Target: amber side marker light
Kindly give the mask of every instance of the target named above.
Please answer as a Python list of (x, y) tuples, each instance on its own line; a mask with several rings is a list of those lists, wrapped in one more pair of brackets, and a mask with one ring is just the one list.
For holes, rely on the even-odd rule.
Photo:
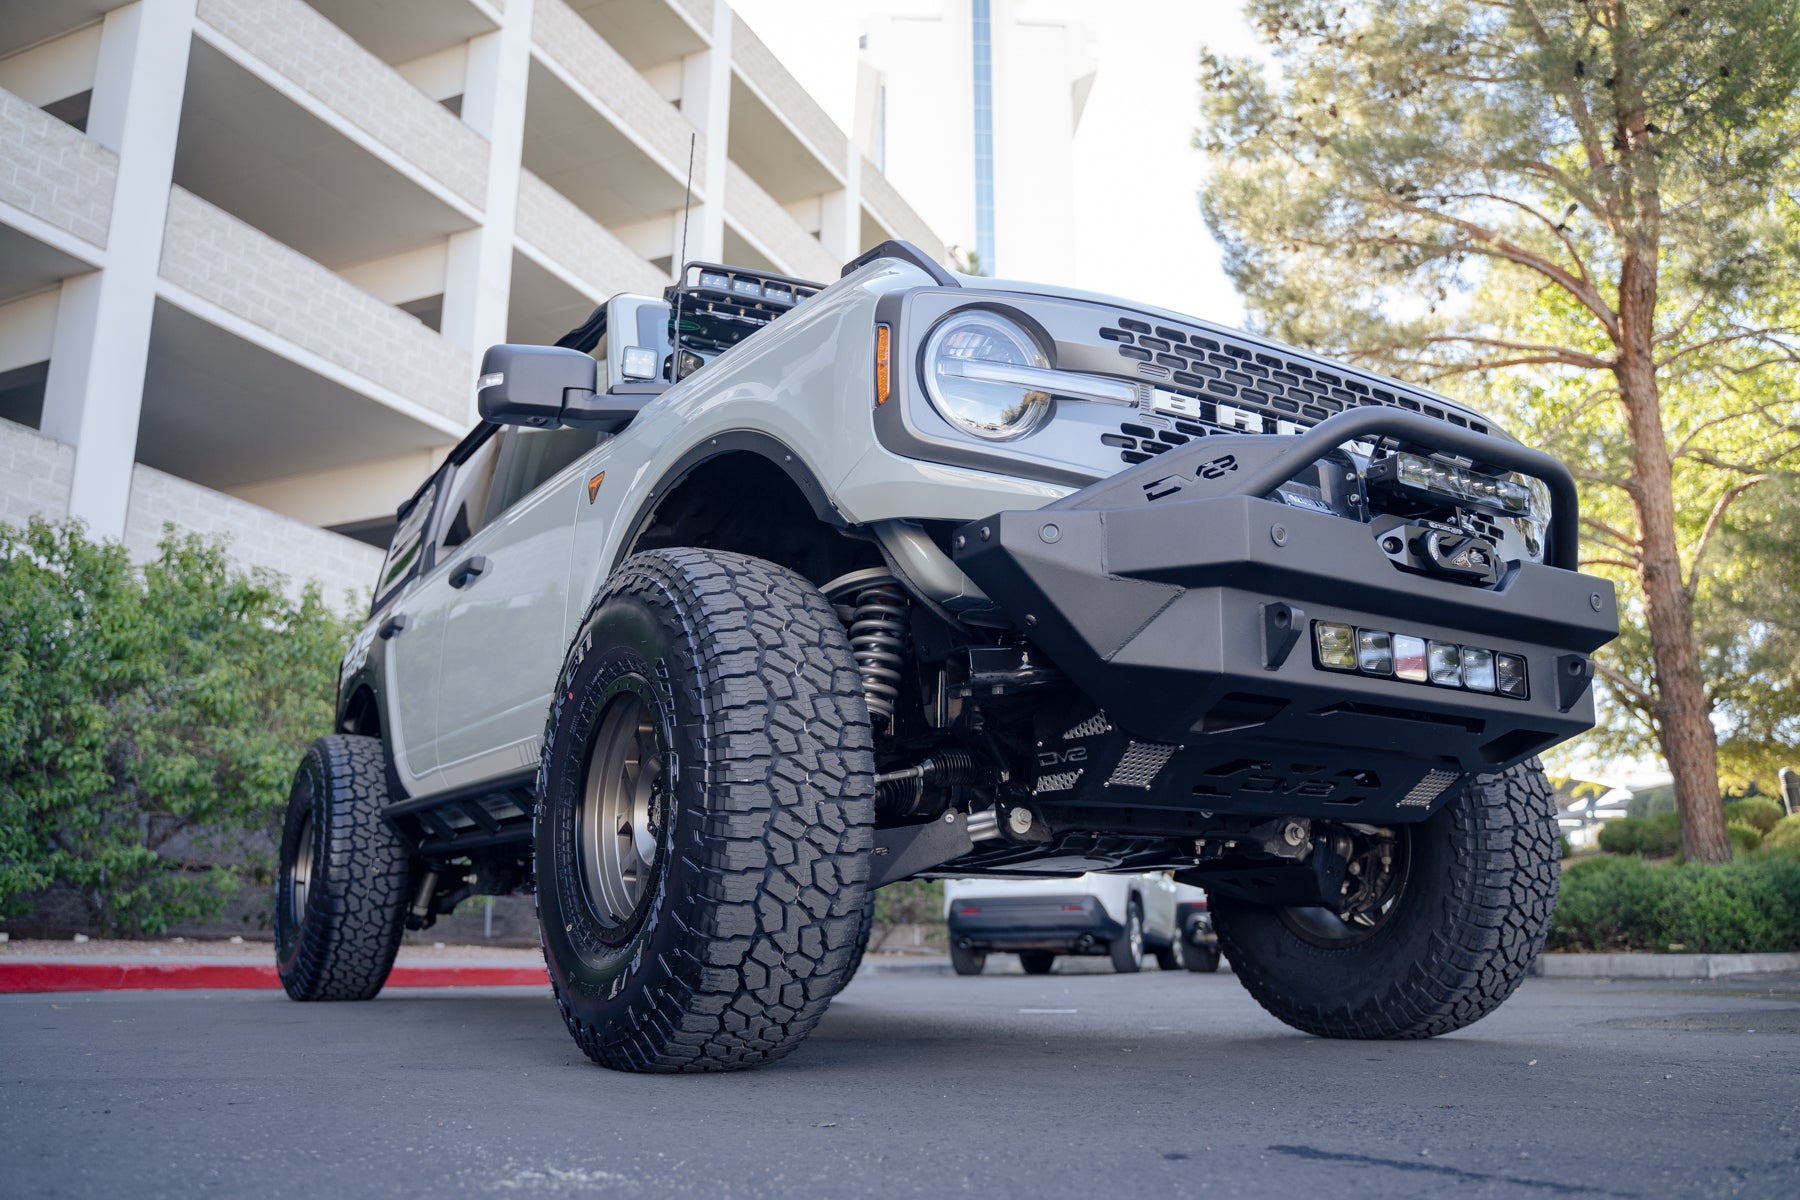
[(891, 380), (890, 369), (890, 327), (885, 324), (876, 324), (876, 401), (878, 405), (885, 403), (889, 397)]

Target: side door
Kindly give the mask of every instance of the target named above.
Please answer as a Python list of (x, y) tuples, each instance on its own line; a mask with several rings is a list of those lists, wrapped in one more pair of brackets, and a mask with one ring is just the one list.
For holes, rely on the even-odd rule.
[(441, 655), (443, 616), (450, 595), (441, 578), (430, 573), (431, 551), (430, 524), (449, 470), (446, 466), (430, 479), (402, 516), (376, 584), (377, 648), (381, 655), (385, 734), (400, 782), (412, 796), (437, 791), (437, 676)]
[(584, 465), (600, 440), (594, 431), (504, 429), (481, 526), (458, 543), (444, 547), (447, 581), (457, 591), (446, 615), (437, 710), (441, 768), (447, 787), (465, 787), (535, 770), (551, 692), (566, 648), (573, 527), (585, 492)]

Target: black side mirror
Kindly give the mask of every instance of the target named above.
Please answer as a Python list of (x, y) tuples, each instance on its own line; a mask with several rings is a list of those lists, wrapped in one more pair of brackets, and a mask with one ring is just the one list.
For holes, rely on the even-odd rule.
[(478, 388), (478, 405), (482, 419), (499, 424), (554, 428), (562, 423), (565, 403), (580, 397), (591, 400), (597, 385), (597, 362), (587, 354), (569, 348), (533, 345), (505, 344), (490, 347), (484, 354)]

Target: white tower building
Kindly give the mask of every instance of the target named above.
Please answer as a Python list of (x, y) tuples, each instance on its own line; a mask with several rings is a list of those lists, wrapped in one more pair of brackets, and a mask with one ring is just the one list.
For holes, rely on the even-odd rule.
[(870, 16), (864, 41), (864, 68), (858, 80), (856, 135), (882, 171), (912, 201), (927, 222), (960, 250), (974, 253), (985, 273), (1053, 282), (1072, 282), (1075, 271), (1073, 144), (1095, 73), (1092, 32), (1070, 18), (1070, 5), (1052, 0), (923, 0), (909, 5), (887, 4)]

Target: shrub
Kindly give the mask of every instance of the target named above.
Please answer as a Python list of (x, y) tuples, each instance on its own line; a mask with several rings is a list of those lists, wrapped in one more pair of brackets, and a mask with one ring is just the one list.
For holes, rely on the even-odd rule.
[(278, 576), (234, 568), (222, 545), (166, 532), (157, 560), (136, 568), (120, 545), (89, 542), (76, 522), (50, 524), (34, 518), (24, 530), (0, 525), (0, 917), (24, 912), (32, 895), (59, 886), (78, 889), (96, 926), (111, 932), (158, 932), (171, 923), (213, 917), (243, 877), (266, 868), (267, 850), (299, 752), (313, 736), (330, 728), (336, 665), (347, 629), (309, 588), (297, 602), (284, 597)]
[(1764, 838), (1763, 847), (1768, 850), (1800, 851), (1800, 812), (1782, 817)]
[(1735, 852), (1740, 854), (1752, 852), (1759, 848), (1763, 839), (1763, 833), (1754, 826), (1739, 820), (1733, 820), (1727, 823), (1728, 837)]
[(1548, 944), (1553, 949), (1598, 951), (1679, 949), (1697, 952), (1758, 952), (1800, 950), (1800, 861), (1783, 855), (1756, 854), (1717, 866), (1695, 863), (1654, 865), (1635, 857), (1602, 857), (1574, 863), (1564, 869), (1561, 894)]
[(1657, 813), (1645, 819), (1645, 827), (1639, 852), (1646, 857), (1673, 857), (1681, 852), (1681, 830), (1679, 813), (1671, 811)]
[(1723, 806), (1727, 822), (1741, 822), (1753, 827), (1761, 834), (1767, 835), (1783, 817), (1784, 813), (1781, 805), (1769, 797), (1755, 796), (1730, 802)]
[(1642, 833), (1646, 822), (1644, 818), (1634, 817), (1625, 817), (1611, 820), (1602, 825), (1596, 837), (1599, 850), (1610, 854), (1627, 855), (1639, 853), (1642, 843)]
[(928, 942), (940, 942), (944, 927), (944, 886), (942, 880), (912, 880), (889, 885), (877, 891), (874, 924), (869, 946), (873, 950), (881, 949), (896, 926), (903, 925), (922, 926), (924, 939)]
[(1774, 952), (1800, 950), (1800, 864), (1781, 857), (1757, 856), (1715, 866), (1693, 863), (1663, 868), (1661, 940), (1697, 952)]
[(1680, 827), (1678, 814), (1670, 811), (1647, 817), (1627, 817), (1614, 819), (1603, 825), (1599, 833), (1598, 844), (1601, 850), (1614, 854), (1640, 854), (1650, 857), (1671, 857), (1680, 852)]
[[(1645, 937), (1657, 924), (1655, 914), (1658, 890), (1653, 868), (1634, 855), (1590, 858), (1564, 866), (1556, 913), (1548, 943), (1550, 949), (1595, 951), (1651, 948)], [(1624, 818), (1601, 829), (1603, 838), (1608, 830), (1633, 818)]]

